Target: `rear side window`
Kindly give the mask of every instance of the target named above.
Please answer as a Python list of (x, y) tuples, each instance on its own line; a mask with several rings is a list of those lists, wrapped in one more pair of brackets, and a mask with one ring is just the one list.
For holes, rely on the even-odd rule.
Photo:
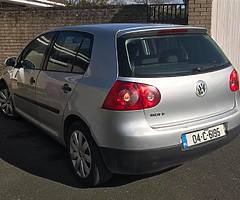
[(182, 34), (174, 35), (154, 36), (131, 38), (120, 39), (118, 43), (119, 61), (120, 74), (124, 76), (136, 76), (143, 77), (184, 75), (210, 71), (229, 65), (229, 62), (223, 53), (213, 40), (207, 34), (194, 34)]
[(65, 32), (61, 32), (59, 33), (51, 51), (47, 65), (47, 70), (52, 71), (67, 72), (84, 73), (86, 70), (90, 62), (92, 47), (93, 39), (92, 35), (85, 33), (67, 31)]
[(73, 66), (72, 72), (77, 73), (84, 73), (87, 69), (90, 62), (91, 57), (92, 45), (92, 38), (90, 37), (84, 37), (82, 38), (82, 42), (81, 44), (78, 52), (74, 63)]

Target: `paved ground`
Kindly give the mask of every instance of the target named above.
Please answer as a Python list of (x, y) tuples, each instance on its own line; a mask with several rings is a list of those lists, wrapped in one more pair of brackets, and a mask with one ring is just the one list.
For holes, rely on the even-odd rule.
[(23, 120), (8, 120), (0, 116), (0, 200), (28, 200), (32, 199), (53, 200), (59, 200), (78, 199), (82, 200), (89, 199), (125, 199), (123, 200), (132, 199), (147, 199), (152, 200), (156, 199), (171, 200), (201, 200), (240, 200), (240, 137), (220, 150), (193, 161), (187, 163), (177, 168), (147, 177), (141, 176), (116, 176), (105, 186), (91, 189), (83, 187), (77, 183), (70, 170), (65, 158), (66, 156), (64, 149), (40, 130), (34, 127), (29, 123)]

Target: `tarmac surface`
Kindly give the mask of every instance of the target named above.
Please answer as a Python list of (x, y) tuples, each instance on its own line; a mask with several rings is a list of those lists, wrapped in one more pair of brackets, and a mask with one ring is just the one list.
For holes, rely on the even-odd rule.
[(96, 200), (101, 199), (113, 200), (122, 199), (152, 200), (156, 199), (161, 200), (240, 200), (240, 137), (236, 138), (233, 142), (214, 152), (204, 156), (196, 160), (188, 162), (181, 166), (152, 175), (144, 176), (129, 176), (115, 175), (106, 185), (96, 188), (87, 188), (80, 185), (75, 178), (72, 173), (66, 158), (65, 149), (53, 140), (42, 131), (23, 119), (11, 120), (0, 116), (0, 200), (64, 200), (77, 199), (79, 200), (92, 199)]

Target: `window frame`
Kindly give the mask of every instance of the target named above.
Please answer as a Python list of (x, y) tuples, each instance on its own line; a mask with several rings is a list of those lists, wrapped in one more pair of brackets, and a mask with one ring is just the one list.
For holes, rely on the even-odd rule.
[[(42, 71), (54, 72), (65, 73), (77, 74), (84, 75), (86, 73), (87, 69), (82, 73), (77, 72), (73, 72), (73, 64), (71, 70), (72, 71), (65, 71), (53, 70), (49, 70), (47, 69), (47, 65), (49, 61), (49, 59), (53, 50), (53, 47), (56, 42), (57, 39), (60, 33), (69, 32), (75, 32), (79, 34), (79, 35), (88, 36), (86, 37), (90, 38), (90, 50), (91, 50), (89, 66), (91, 62), (91, 57), (93, 49), (94, 39), (94, 35), (88, 32), (79, 31), (75, 30), (59, 30), (61, 31), (56, 31), (55, 36), (51, 43), (51, 45), (48, 52), (47, 52), (44, 63), (42, 69)], [(78, 54), (80, 49), (79, 49), (77, 53), (74, 58), (75, 60), (77, 55)]]

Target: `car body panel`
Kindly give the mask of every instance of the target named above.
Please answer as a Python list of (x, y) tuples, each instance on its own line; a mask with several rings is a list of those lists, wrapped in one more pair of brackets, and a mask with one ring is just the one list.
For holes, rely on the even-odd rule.
[[(181, 134), (188, 133), (223, 124), (227, 132), (239, 126), (240, 122), (239, 101), (239, 91), (234, 93), (229, 90), (229, 77), (233, 68), (232, 66), (216, 71), (185, 76), (171, 77), (151, 78), (119, 77), (117, 43), (117, 38), (127, 33), (151, 30), (177, 29), (182, 28), (206, 33), (206, 29), (183, 26), (143, 24), (107, 24), (103, 25), (87, 25), (72, 27), (59, 28), (51, 31), (57, 32), (62, 31), (77, 31), (90, 33), (94, 35), (94, 42), (92, 50), (91, 61), (88, 68), (84, 74), (79, 74), (56, 72), (51, 72), (44, 69), (40, 71), (28, 72), (22, 68), (9, 70), (10, 73), (3, 75), (3, 79), (7, 82), (9, 88), (13, 94), (24, 94), (28, 98), (32, 98), (35, 104), (29, 105), (14, 97), (14, 103), (17, 111), (26, 118), (45, 130), (62, 144), (66, 146), (65, 135), (65, 120), (70, 116), (76, 116), (88, 126), (91, 134), (98, 147), (103, 148), (110, 148), (118, 150), (126, 150), (135, 151), (159, 149), (163, 148), (165, 149), (182, 145)], [(158, 88), (161, 94), (161, 101), (156, 107), (144, 110), (122, 111), (115, 111), (102, 108), (103, 104), (108, 94), (116, 80), (127, 81), (149, 84)], [(199, 97), (195, 94), (196, 90), (196, 83), (200, 80), (205, 81), (207, 85), (208, 90), (205, 96)], [(67, 82), (72, 89), (72, 92), (64, 93), (61, 88)], [(27, 84), (32, 75), (36, 80), (36, 87)], [(21, 86), (21, 82), (26, 83), (25, 87)]]
[[(160, 91), (161, 95), (161, 99), (160, 103), (156, 106), (152, 108), (144, 110), (145, 112), (146, 119), (151, 127), (155, 128), (168, 126), (172, 126), (190, 121), (195, 121), (199, 119), (207, 118), (221, 114), (233, 109), (235, 105), (235, 93), (231, 92), (229, 88), (229, 78), (233, 68), (229, 67), (224, 69), (212, 72), (193, 75), (185, 76), (172, 77), (152, 78), (139, 78), (131, 79), (132, 81), (137, 82), (148, 84), (155, 86)], [(196, 94), (197, 86), (198, 81), (204, 81), (207, 87), (205, 96), (199, 96)]]
[[(55, 133), (55, 136), (59, 136), (60, 127), (66, 105), (73, 91), (78, 80), (82, 78), (82, 75), (76, 74), (68, 74), (60, 72), (45, 71), (41, 71), (38, 77), (36, 87), (36, 100), (38, 104), (37, 108), (38, 118), (39, 121), (50, 129)], [(68, 84), (71, 89), (72, 90), (68, 92), (64, 92), (62, 88), (64, 84)]]
[(12, 90), (14, 94), (14, 101), (15, 107), (33, 118), (37, 120), (38, 119), (37, 108), (32, 102), (36, 101), (36, 96), (35, 89), (36, 85), (35, 83), (31, 84), (29, 80), (34, 79), (36, 81), (39, 74), (40, 70), (20, 68), (17, 72), (15, 76), (15, 80), (13, 78), (12, 81), (17, 81), (16, 82), (16, 84), (13, 84)]

